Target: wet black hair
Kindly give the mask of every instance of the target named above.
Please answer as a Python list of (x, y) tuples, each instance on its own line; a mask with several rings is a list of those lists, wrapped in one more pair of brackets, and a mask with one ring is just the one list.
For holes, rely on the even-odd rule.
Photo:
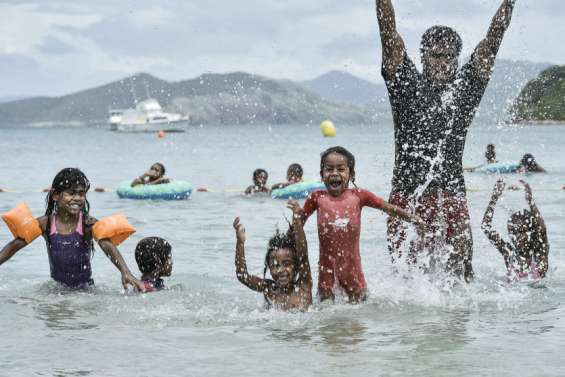
[(528, 153), (525, 153), (520, 162), (520, 165), (526, 168), (526, 171), (535, 171), (539, 169), (539, 167), (535, 158), (532, 154)]
[(336, 146), (327, 149), (321, 153), (320, 168), (320, 175), (322, 175), (325, 161), (328, 156), (333, 153), (339, 154), (345, 157), (347, 161), (347, 165), (350, 171), (351, 181), (355, 186), (355, 159), (354, 155), (345, 148), (340, 146)]
[(494, 144), (488, 144), (486, 147), (485, 157), (487, 160), (488, 161), (493, 161), (496, 159), (496, 155), (495, 148)]
[(135, 259), (139, 269), (143, 274), (150, 273), (162, 267), (166, 263), (167, 259), (170, 259), (172, 254), (172, 248), (168, 241), (160, 237), (146, 237), (139, 241), (135, 250)]
[(301, 165), (297, 163), (292, 163), (287, 169), (287, 175), (288, 173), (288, 172), (292, 172), (301, 177), (303, 176), (303, 169)]
[(439, 44), (446, 45), (455, 48), (457, 56), (459, 56), (461, 52), (462, 48), (462, 40), (458, 33), (453, 29), (449, 27), (440, 25), (436, 25), (431, 27), (425, 31), (422, 37), (420, 51), (422, 56), (432, 47)]
[(292, 251), (295, 264), (295, 266), (298, 266), (298, 258), (296, 250), (296, 246), (295, 235), (293, 226), (289, 223), (289, 230), (285, 233), (281, 233), (277, 228), (273, 237), (269, 240), (267, 250), (265, 257), (263, 278), (266, 278), (266, 273), (269, 268), (270, 261), (273, 253), (277, 250), (286, 248)]
[(157, 162), (152, 165), (158, 165), (161, 169), (161, 171), (162, 173), (160, 177), (163, 177), (165, 174), (166, 170), (164, 164), (160, 163), (161, 162)]
[(256, 178), (259, 174), (264, 173), (267, 179), (268, 179), (268, 172), (264, 169), (259, 168), (255, 170), (254, 171), (252, 177), (252, 178), (254, 182)]
[[(542, 248), (545, 237), (541, 234), (542, 230), (536, 226), (537, 222), (532, 211), (527, 209), (524, 209), (513, 213), (508, 220), (508, 229), (510, 234), (514, 236), (516, 232), (526, 232), (528, 235), (528, 243), (526, 247), (522, 252), (534, 253)], [(516, 229), (513, 225), (517, 223), (524, 225), (526, 229), (522, 229), (512, 230)]]
[[(51, 187), (46, 197), (46, 208), (45, 215), (47, 218), (47, 223), (45, 231), (47, 243), (49, 246), (49, 235), (51, 224), (51, 219), (53, 215), (57, 213), (57, 205), (53, 197), (54, 195), (73, 188), (83, 187), (87, 193), (90, 187), (90, 183), (85, 174), (79, 168), (64, 168), (56, 174), (52, 182)], [(90, 205), (87, 199), (85, 199), (85, 205), (82, 211), (82, 215), (83, 229), (86, 229), (87, 219), (88, 221)], [(94, 252), (94, 247), (91, 239), (90, 244), (91, 251)]]

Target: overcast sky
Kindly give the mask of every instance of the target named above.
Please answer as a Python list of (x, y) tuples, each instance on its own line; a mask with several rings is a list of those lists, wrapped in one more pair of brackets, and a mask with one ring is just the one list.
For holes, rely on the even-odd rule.
[[(343, 70), (374, 81), (380, 81), (380, 44), (373, 0), (66, 0), (16, 1), (0, 0), (0, 96), (49, 94), (58, 95), (98, 85), (139, 72), (147, 72), (167, 80), (178, 80), (192, 78), (204, 72), (246, 71), (272, 77), (299, 80), (309, 79), (333, 69)], [(468, 55), (485, 34), (491, 19), (501, 1), (495, 0), (394, 0), (399, 31), (405, 40), (411, 57), (418, 58), (419, 38), (428, 26), (445, 23), (459, 31), (464, 41), (464, 55)], [(517, 0), (513, 21), (498, 56), (505, 58), (565, 64), (565, 49), (562, 39), (565, 34), (565, 0)]]

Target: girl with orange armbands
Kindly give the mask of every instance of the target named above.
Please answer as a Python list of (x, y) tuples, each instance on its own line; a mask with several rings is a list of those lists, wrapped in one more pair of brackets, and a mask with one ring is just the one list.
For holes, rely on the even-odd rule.
[(94, 248), (93, 239), (97, 240), (100, 247), (121, 273), (124, 289), (129, 284), (144, 292), (144, 284), (133, 276), (116, 246), (136, 230), (127, 221), (123, 215), (112, 216), (99, 221), (89, 215), (90, 206), (86, 196), (90, 186), (88, 179), (81, 170), (74, 168), (65, 168), (56, 175), (46, 198), (46, 210), (44, 216), (33, 218), (25, 202), (2, 216), (15, 238), (0, 250), (0, 266), (41, 234), (46, 239), (51, 276), (54, 280), (72, 289), (83, 288), (93, 285), (91, 266), (91, 259)]

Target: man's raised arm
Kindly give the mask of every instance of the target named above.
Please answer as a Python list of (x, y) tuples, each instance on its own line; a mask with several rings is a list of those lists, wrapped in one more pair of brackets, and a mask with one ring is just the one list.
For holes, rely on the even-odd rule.
[(486, 78), (488, 78), (494, 65), (495, 59), (502, 41), (505, 32), (509, 26), (514, 6), (516, 0), (504, 0), (492, 20), (486, 37), (478, 45), (472, 55), (471, 60), (479, 70), (480, 75)]
[(398, 68), (402, 63), (405, 55), (405, 45), (401, 37), (397, 31), (396, 26), (394, 10), (391, 0), (376, 0), (377, 18), (380, 30), (380, 34), (382, 45), (382, 55), (383, 67), (387, 76), (388, 77), (392, 77), (396, 72)]

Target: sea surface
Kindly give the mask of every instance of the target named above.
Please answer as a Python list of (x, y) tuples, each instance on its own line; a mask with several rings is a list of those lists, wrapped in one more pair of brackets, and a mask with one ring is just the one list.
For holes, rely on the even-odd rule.
[[(565, 163), (564, 154), (565, 126), (504, 126), (486, 123), (473, 125), (468, 136), (464, 159), (466, 167), (481, 164), (486, 143), (495, 143), (499, 161), (518, 161), (525, 152), (532, 153), (549, 173), (529, 176), (506, 175), (507, 182), (517, 184), (522, 177), (532, 185), (535, 199), (546, 221), (551, 245), (548, 277), (541, 283), (507, 281), (503, 259), (480, 231), (480, 222), (497, 177), (470, 173), (466, 176), (474, 242), (475, 281), (467, 285), (446, 278), (392, 266), (385, 242), (385, 216), (379, 210), (365, 209), (362, 216), (361, 255), (371, 295), (366, 303), (351, 306), (339, 297), (335, 305), (317, 303), (305, 313), (285, 313), (264, 310), (262, 297), (236, 281), (234, 265), (235, 235), (231, 223), (238, 215), (247, 229), (247, 259), (250, 272), (261, 275), (267, 242), (277, 227), (285, 229), (290, 213), (283, 202), (263, 197), (243, 197), (238, 191), (250, 184), (252, 171), (260, 167), (269, 170), (269, 184), (283, 181), (287, 166), (296, 161), (303, 165), (306, 178), (318, 178), (320, 152), (332, 145), (343, 145), (356, 155), (357, 185), (386, 198), (389, 192), (393, 163), (393, 135), (391, 122), (382, 120), (371, 126), (338, 126), (336, 138), (323, 138), (317, 125), (196, 126), (181, 134), (168, 134), (162, 139), (153, 134), (122, 134), (100, 128), (0, 128), (0, 187), (14, 192), (0, 193), (0, 212), (5, 212), (25, 199), (37, 217), (44, 212), (45, 194), (39, 191), (49, 186), (56, 173), (64, 167), (81, 167), (95, 187), (112, 188), (145, 172), (154, 161), (164, 162), (169, 178), (186, 180), (214, 192), (196, 192), (186, 201), (136, 201), (117, 198), (116, 192), (88, 193), (92, 215), (99, 218), (123, 211), (138, 231), (119, 247), (132, 272), (139, 274), (134, 259), (134, 246), (143, 237), (157, 235), (166, 238), (173, 246), (174, 274), (165, 281), (170, 290), (149, 295), (122, 291), (119, 273), (98, 247), (93, 257), (93, 277), (97, 286), (92, 292), (64, 293), (50, 279), (45, 243), (39, 238), (0, 267), (0, 376), (468, 376), (565, 376), (563, 353), (565, 346), (565, 190)], [(506, 237), (506, 220), (511, 212), (526, 207), (523, 190), (504, 193), (495, 215), (495, 225)], [(318, 241), (314, 216), (306, 225), (311, 265), (317, 280)], [(0, 246), (12, 239), (3, 223), (0, 227)]]

